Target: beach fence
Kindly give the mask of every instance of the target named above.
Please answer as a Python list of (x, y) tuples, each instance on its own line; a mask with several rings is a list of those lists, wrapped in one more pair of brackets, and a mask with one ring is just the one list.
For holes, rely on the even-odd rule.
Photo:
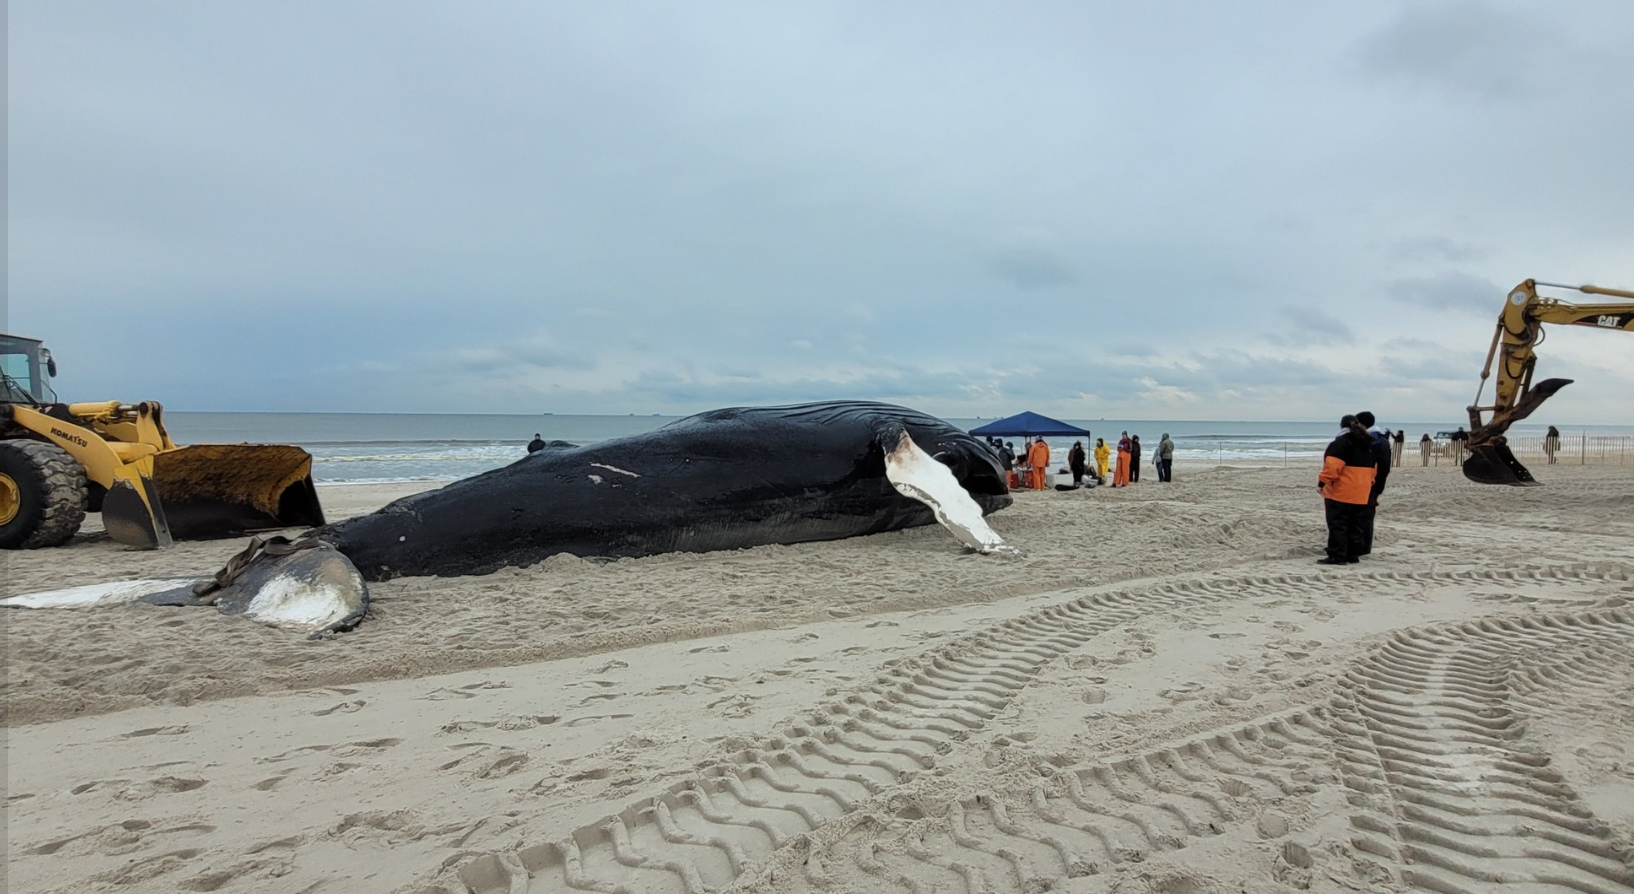
[[(1605, 436), (1562, 433), (1555, 454), (1555, 464), (1585, 465), (1619, 465), (1634, 464), (1634, 436)], [(1512, 437), (1506, 440), (1511, 451), (1518, 460), (1528, 465), (1548, 465), (1548, 455), (1545, 449), (1545, 436)], [(1445, 440), (1436, 440), (1432, 452), (1432, 465), (1456, 463), (1453, 445)], [(1419, 457), (1417, 445), (1409, 440), (1403, 454), (1403, 464), (1410, 464)]]
[[(1555, 464), (1594, 465), (1622, 465), (1634, 463), (1634, 436), (1592, 436), (1585, 434), (1568, 435), (1563, 433), (1559, 440), (1559, 448), (1555, 453)], [(1512, 437), (1507, 440), (1511, 451), (1524, 462), (1547, 463), (1544, 437)]]
[[(1579, 433), (1561, 435), (1555, 457), (1555, 464), (1590, 465), (1634, 465), (1634, 436), (1602, 436)], [(1508, 443), (1513, 454), (1524, 463), (1543, 465), (1548, 463), (1544, 436), (1510, 437)], [(1458, 460), (1452, 444), (1444, 439), (1432, 441), (1431, 465), (1456, 464)], [(1287, 442), (1282, 447), (1283, 464), (1307, 461), (1311, 454), (1311, 443)], [(1421, 463), (1419, 443), (1410, 439), (1403, 446), (1402, 465), (1415, 465)], [(1232, 457), (1232, 451), (1222, 442), (1215, 445), (1215, 457), (1221, 461)]]

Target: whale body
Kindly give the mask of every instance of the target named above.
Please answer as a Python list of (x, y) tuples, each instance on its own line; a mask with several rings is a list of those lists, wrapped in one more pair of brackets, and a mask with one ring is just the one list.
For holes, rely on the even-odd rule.
[(968, 548), (985, 553), (1019, 553), (987, 525), (984, 516), (1011, 504), (1002, 462), (988, 445), (940, 419), (907, 408), (874, 402), (838, 401), (781, 406), (721, 409), (691, 416), (650, 432), (580, 447), (553, 445), (506, 466), (396, 501), (368, 515), (314, 529), (295, 544), (254, 541), (207, 585), (205, 578), (123, 582), (9, 597), (0, 606), (42, 608), (139, 601), (162, 605), (209, 605), (269, 623), (319, 633), (354, 627), (368, 607), (367, 582), (411, 575), (469, 575), (531, 565), (557, 554), (617, 558), (830, 540), (940, 523)]

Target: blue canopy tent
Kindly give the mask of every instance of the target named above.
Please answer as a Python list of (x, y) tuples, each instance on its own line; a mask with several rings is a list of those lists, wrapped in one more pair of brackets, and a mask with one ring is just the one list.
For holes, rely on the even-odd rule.
[(1029, 411), (994, 421), (970, 430), (970, 434), (983, 437), (1032, 436), (1061, 437), (1074, 436), (1091, 436), (1090, 431)]

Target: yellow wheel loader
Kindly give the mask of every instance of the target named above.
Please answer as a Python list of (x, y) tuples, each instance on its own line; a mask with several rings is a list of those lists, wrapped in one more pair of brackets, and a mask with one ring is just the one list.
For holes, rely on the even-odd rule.
[(26, 549), (59, 545), (74, 537), (87, 512), (101, 512), (105, 529), (113, 540), (139, 548), (163, 548), (176, 539), (203, 539), (233, 536), (257, 529), (323, 525), (324, 519), (311, 476), (311, 455), (291, 445), (175, 445), (165, 430), (160, 403), (59, 403), (47, 380), (56, 374), (56, 362), (39, 340), (0, 333), (0, 537), (0, 549)]
[[(1470, 455), (1463, 463), (1464, 474), (1476, 483), (1531, 485), (1538, 483), (1508, 448), (1505, 433), (1510, 426), (1531, 414), (1547, 399), (1573, 380), (1555, 378), (1533, 383), (1536, 346), (1544, 340), (1543, 324), (1563, 324), (1634, 332), (1634, 303), (1574, 304), (1537, 294), (1539, 286), (1577, 291), (1586, 294), (1634, 299), (1634, 292), (1588, 285), (1576, 286), (1526, 280), (1512, 289), (1500, 314), (1476, 396), (1476, 404), (1468, 407), (1470, 430), (1467, 445)], [(1493, 405), (1479, 406), (1480, 395), (1496, 361), (1498, 374)]]

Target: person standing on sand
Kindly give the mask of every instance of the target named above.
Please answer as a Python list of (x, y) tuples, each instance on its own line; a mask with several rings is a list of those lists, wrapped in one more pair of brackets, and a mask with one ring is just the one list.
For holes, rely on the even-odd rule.
[(1116, 468), (1114, 474), (1113, 487), (1128, 486), (1130, 479), (1130, 467), (1131, 439), (1125, 430), (1120, 438), (1117, 447), (1117, 455)]
[(1155, 455), (1155, 464), (1157, 469), (1159, 482), (1167, 483), (1172, 481), (1172, 465), (1174, 445), (1168, 433), (1163, 433)]
[(529, 454), (535, 453), (541, 450), (546, 446), (540, 433), (535, 433), (532, 440), (528, 443), (526, 449)]
[(1098, 477), (1103, 485), (1108, 473), (1111, 449), (1105, 442), (1103, 438), (1097, 438), (1094, 450), (1094, 457), (1098, 471)]
[(1544, 441), (1544, 449), (1547, 459), (1547, 464), (1552, 465), (1557, 462), (1556, 456), (1559, 450), (1560, 444), (1560, 434), (1558, 430), (1555, 426), (1551, 425), (1548, 428)]
[(1361, 510), (1369, 503), (1375, 469), (1372, 438), (1354, 416), (1346, 415), (1340, 420), (1341, 432), (1325, 450), (1323, 470), (1319, 473), (1318, 488), (1324, 499), (1328, 536), (1325, 557), (1316, 564), (1341, 565), (1356, 563), (1362, 546)]
[(1361, 549), (1355, 555), (1359, 557), (1370, 554), (1373, 541), (1374, 525), (1378, 500), (1383, 491), (1392, 466), (1391, 459), (1391, 440), (1386, 434), (1379, 432), (1375, 425), (1375, 417), (1369, 410), (1356, 414), (1358, 424), (1367, 429), (1372, 442), (1372, 452), (1375, 463), (1375, 473), (1367, 503), (1361, 511), (1362, 539)]
[(1465, 457), (1468, 434), (1462, 426), (1460, 426), (1449, 438), (1452, 447), (1454, 465), (1461, 465)]
[(1433, 442), (1429, 433), (1424, 433), (1421, 438), (1420, 445), (1420, 451), (1423, 466), (1428, 467), (1430, 464), (1430, 460), (1433, 448)]
[(1038, 436), (1029, 450), (1028, 457), (1031, 468), (1031, 488), (1039, 490), (1044, 490), (1046, 486), (1050, 452), (1043, 436)]
[(1405, 434), (1403, 430), (1396, 430), (1393, 435), (1392, 450), (1392, 466), (1400, 466), (1404, 448)]
[(1131, 436), (1130, 465), (1129, 479), (1130, 483), (1137, 483), (1139, 479), (1140, 467), (1141, 447), (1138, 435)]
[(1081, 441), (1075, 441), (1068, 455), (1068, 465), (1072, 475), (1074, 488), (1082, 487), (1087, 470), (1086, 454)]

